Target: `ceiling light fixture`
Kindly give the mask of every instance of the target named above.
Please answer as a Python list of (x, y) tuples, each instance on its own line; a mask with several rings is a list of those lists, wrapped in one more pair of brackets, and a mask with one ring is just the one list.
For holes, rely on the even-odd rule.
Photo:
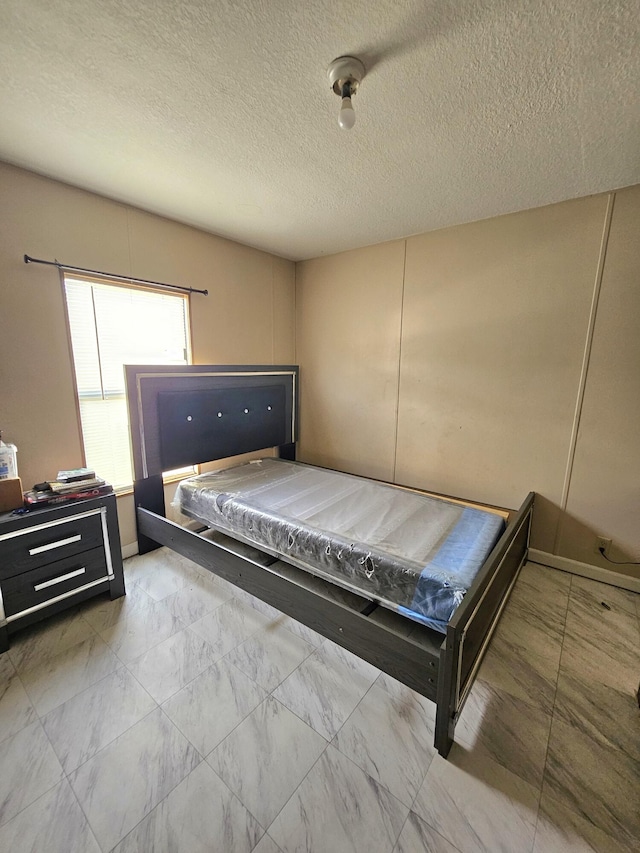
[(358, 58), (351, 56), (342, 56), (333, 60), (329, 66), (327, 73), (333, 91), (342, 98), (338, 121), (340, 128), (348, 130), (355, 125), (355, 114), (351, 100), (366, 73), (364, 65)]

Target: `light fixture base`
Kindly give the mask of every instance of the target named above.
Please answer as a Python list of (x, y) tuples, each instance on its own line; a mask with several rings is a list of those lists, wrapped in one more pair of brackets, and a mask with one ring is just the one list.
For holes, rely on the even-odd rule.
[(351, 94), (355, 93), (366, 72), (365, 67), (361, 60), (356, 57), (350, 56), (342, 56), (333, 60), (328, 67), (327, 74), (331, 87), (336, 94), (341, 96), (343, 87), (345, 83), (349, 83), (351, 88)]

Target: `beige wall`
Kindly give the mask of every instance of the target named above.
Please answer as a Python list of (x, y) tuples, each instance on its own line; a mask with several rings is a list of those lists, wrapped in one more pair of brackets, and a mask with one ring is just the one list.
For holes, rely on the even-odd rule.
[[(294, 301), (294, 266), (290, 262), (0, 163), (0, 426), (19, 447), (19, 468), (25, 487), (83, 461), (61, 287), (56, 269), (22, 263), (24, 253), (118, 273), (210, 289), (210, 297), (191, 297), (194, 362), (294, 362), (294, 323), (302, 378), (300, 458), (314, 463), (503, 505), (516, 505), (530, 488), (538, 492), (533, 546), (612, 569), (592, 551), (596, 533), (613, 538), (615, 559), (639, 559), (640, 407), (640, 240), (640, 187), (439, 231), (297, 264)], [(119, 498), (122, 542), (135, 540), (133, 499)], [(602, 238), (607, 251), (600, 265)], [(634, 567), (619, 570), (640, 576)]]
[(302, 449), (306, 461), (387, 480), (393, 479), (398, 369), (404, 257), (404, 242), (397, 242), (301, 263), (297, 292), (297, 346), (302, 357), (301, 398)]
[[(194, 295), (190, 298), (194, 363), (291, 363), (294, 359), (294, 266), (291, 262), (0, 163), (0, 428), (19, 448), (18, 464), (24, 487), (54, 476), (58, 469), (78, 466), (83, 462), (60, 280), (56, 268), (23, 264), (23, 254), (110, 272), (209, 289), (209, 297)], [(135, 540), (133, 500), (129, 495), (118, 500), (122, 542), (124, 546)]]
[[(435, 232), (297, 264), (297, 352), (303, 392), (300, 459), (503, 506), (517, 506), (530, 489), (538, 493), (532, 546), (611, 569), (593, 550), (595, 533), (614, 538), (614, 559), (637, 559), (640, 552), (639, 501), (640, 479), (640, 348), (637, 319), (640, 315), (640, 240), (636, 239), (640, 211), (640, 186), (616, 194), (591, 197)], [(604, 266), (600, 264), (603, 239), (607, 248)]]

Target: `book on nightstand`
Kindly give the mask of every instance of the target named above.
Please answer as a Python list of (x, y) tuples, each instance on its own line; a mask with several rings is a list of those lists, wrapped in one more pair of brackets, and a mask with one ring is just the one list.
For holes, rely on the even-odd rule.
[(111, 485), (101, 480), (102, 484), (59, 493), (50, 490), (44, 491), (39, 491), (31, 490), (24, 493), (24, 504), (29, 509), (46, 506), (55, 505), (73, 500), (84, 499), (110, 494), (113, 490)]
[(57, 480), (48, 482), (49, 490), (57, 494), (64, 494), (78, 492), (90, 489), (94, 489), (99, 487), (105, 485), (105, 481), (101, 478), (95, 476), (90, 478), (79, 480), (75, 480), (66, 482)]
[(69, 483), (95, 478), (96, 474), (94, 470), (84, 467), (81, 468), (59, 471), (56, 479), (58, 482)]

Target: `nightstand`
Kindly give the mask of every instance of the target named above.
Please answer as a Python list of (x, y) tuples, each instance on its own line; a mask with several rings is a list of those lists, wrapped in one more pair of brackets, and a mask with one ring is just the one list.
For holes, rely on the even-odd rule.
[(125, 594), (120, 540), (118, 526), (115, 494), (79, 500), (39, 509), (17, 516), (7, 513), (0, 514), (0, 652), (7, 651), (9, 644), (9, 633), (74, 605), (101, 592), (109, 591), (113, 600)]

